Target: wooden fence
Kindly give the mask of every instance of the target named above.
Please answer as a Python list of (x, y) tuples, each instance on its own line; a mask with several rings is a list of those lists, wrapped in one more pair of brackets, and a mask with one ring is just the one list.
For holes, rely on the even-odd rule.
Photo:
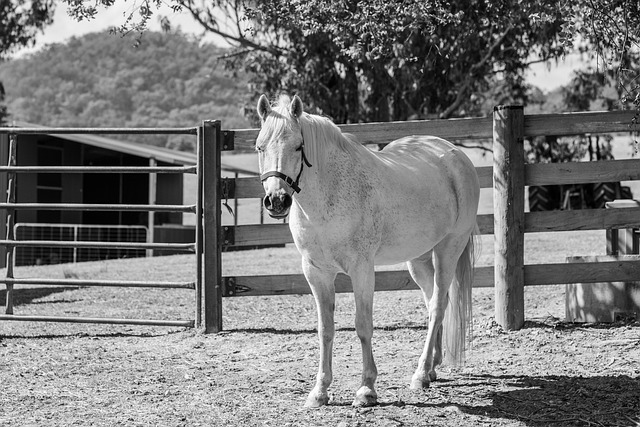
[[(525, 186), (538, 185), (607, 182), (640, 179), (640, 159), (571, 163), (524, 164), (524, 138), (549, 135), (563, 136), (634, 131), (635, 115), (634, 111), (533, 115), (525, 116), (521, 106), (501, 106), (494, 109), (493, 117), (484, 118), (341, 125), (341, 130), (355, 135), (365, 144), (385, 143), (403, 136), (415, 134), (435, 135), (452, 141), (493, 139), (494, 167), (477, 167), (481, 188), (494, 188), (494, 215), (478, 215), (478, 222), (481, 234), (495, 234), (495, 266), (477, 267), (474, 287), (495, 287), (497, 321), (506, 329), (518, 329), (524, 324), (524, 286), (611, 281), (637, 280), (640, 275), (640, 261), (613, 260), (609, 262), (565, 263), (524, 265), (524, 233), (623, 228), (640, 225), (640, 208), (533, 212), (525, 213)], [(223, 245), (249, 246), (293, 243), (287, 224), (258, 225), (218, 226), (217, 235), (205, 236), (205, 255), (216, 249), (217, 256), (213, 263), (208, 255), (205, 265), (216, 286), (205, 286), (205, 327), (208, 332), (222, 331), (222, 297), (300, 294), (311, 293), (303, 274), (222, 277), (220, 254)], [(218, 171), (217, 176), (208, 178), (217, 180), (216, 197), (205, 197), (205, 216), (220, 218), (221, 204), (225, 199), (263, 198), (263, 187), (257, 178), (222, 179), (218, 168), (211, 168)], [(210, 148), (204, 162), (219, 162), (222, 150), (252, 150), (259, 130), (223, 131), (216, 150)], [(418, 289), (406, 270), (376, 272), (376, 291)], [(336, 292), (351, 292), (350, 278), (340, 274), (336, 281)]]

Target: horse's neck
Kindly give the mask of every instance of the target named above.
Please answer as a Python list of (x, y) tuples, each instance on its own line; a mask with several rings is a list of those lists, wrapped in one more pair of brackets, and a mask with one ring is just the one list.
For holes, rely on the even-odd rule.
[(323, 147), (322, 160), (319, 155), (316, 163), (312, 162), (312, 167), (304, 169), (300, 183), (301, 191), (296, 197), (297, 201), (301, 208), (310, 216), (316, 213), (326, 212), (332, 206), (343, 198), (348, 197), (348, 192), (353, 191), (354, 185), (358, 180), (363, 178), (362, 174), (367, 172), (363, 162), (370, 153), (363, 147), (347, 150), (342, 149), (339, 144), (330, 143)]

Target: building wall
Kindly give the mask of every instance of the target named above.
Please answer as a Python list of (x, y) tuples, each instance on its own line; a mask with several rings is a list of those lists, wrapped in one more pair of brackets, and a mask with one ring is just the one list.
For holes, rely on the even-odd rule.
[[(19, 173), (17, 180), (16, 201), (22, 203), (48, 202), (79, 203), (149, 204), (149, 174), (106, 174), (86, 173), (49, 174)], [(149, 159), (46, 135), (23, 135), (18, 138), (16, 158), (17, 164), (23, 166), (56, 165), (60, 164), (70, 166), (149, 166)], [(149, 225), (149, 214), (145, 212), (124, 212), (40, 211), (23, 210), (16, 213), (15, 223), (41, 223), (46, 222), (73, 224), (126, 225)], [(183, 174), (157, 174), (156, 204), (183, 204)], [(182, 224), (182, 213), (154, 213), (154, 222), (156, 226)], [(6, 165), (8, 161), (8, 135), (0, 135), (0, 164)], [(0, 210), (0, 234), (3, 240), (6, 235), (6, 210)], [(0, 198), (6, 197), (7, 173), (0, 173)], [(0, 268), (6, 264), (6, 248), (0, 246)]]

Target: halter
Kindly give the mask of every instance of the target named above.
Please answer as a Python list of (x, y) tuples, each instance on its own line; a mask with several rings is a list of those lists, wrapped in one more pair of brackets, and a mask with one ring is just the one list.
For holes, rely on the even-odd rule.
[(295, 181), (284, 173), (277, 171), (270, 171), (263, 173), (260, 177), (262, 182), (268, 178), (273, 176), (282, 179), (286, 183), (298, 194), (301, 190), (298, 184), (305, 164), (310, 168), (312, 166), (308, 160), (305, 154), (304, 149), (304, 138), (300, 149), (301, 153), (302, 159), (300, 170), (295, 180)]

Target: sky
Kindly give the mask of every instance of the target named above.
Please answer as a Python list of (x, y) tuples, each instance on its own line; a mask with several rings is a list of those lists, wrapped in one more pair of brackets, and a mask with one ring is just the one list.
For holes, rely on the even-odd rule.
[[(56, 9), (53, 24), (46, 28), (43, 34), (39, 35), (33, 48), (25, 49), (17, 53), (16, 57), (35, 51), (49, 44), (64, 42), (74, 36), (79, 36), (92, 32), (105, 31), (110, 27), (122, 24), (136, 3), (136, 1), (117, 0), (113, 7), (100, 9), (95, 20), (78, 22), (67, 15), (66, 5), (59, 4)], [(579, 60), (574, 57), (567, 57), (563, 62), (549, 66), (545, 64), (535, 64), (527, 74), (527, 79), (529, 83), (538, 87), (546, 92), (550, 91), (569, 82), (572, 70), (578, 68)], [(183, 32), (198, 35), (204, 34), (199, 25), (185, 12), (176, 14), (165, 5), (150, 21), (150, 30), (160, 30), (159, 16), (168, 16), (174, 28), (180, 28)], [(225, 46), (224, 41), (207, 34), (204, 40)]]
[[(66, 4), (58, 3), (54, 15), (53, 23), (37, 36), (35, 46), (21, 50), (14, 56), (19, 56), (36, 51), (49, 44), (65, 42), (68, 38), (81, 36), (87, 33), (105, 31), (112, 27), (122, 25), (131, 12), (139, 1), (131, 1), (116, 0), (115, 4), (109, 8), (99, 7), (98, 12), (95, 19), (89, 21), (85, 20), (78, 22), (67, 14)], [(161, 9), (155, 13), (149, 22), (149, 30), (160, 31), (159, 19), (162, 15), (170, 18), (171, 23), (174, 28), (180, 28), (182, 32), (198, 35), (206, 34), (187, 12), (175, 13), (164, 4)], [(216, 39), (211, 34), (204, 39), (224, 46), (224, 40)]]

